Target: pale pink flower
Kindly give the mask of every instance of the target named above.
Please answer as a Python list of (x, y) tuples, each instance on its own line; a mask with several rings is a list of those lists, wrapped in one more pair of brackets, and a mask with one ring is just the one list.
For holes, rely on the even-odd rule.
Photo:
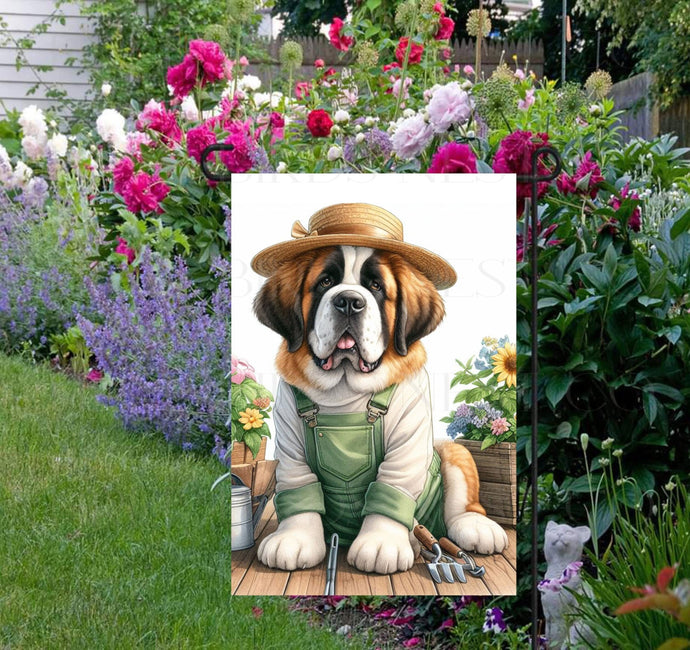
[(234, 356), (231, 356), (231, 383), (240, 384), (247, 378), (256, 381), (255, 369), (247, 362)]
[(469, 119), (472, 109), (471, 101), (468, 93), (462, 90), (457, 82), (451, 82), (437, 89), (430, 100), (427, 108), (431, 125), (436, 133), (442, 133), (448, 130), (451, 126), (464, 123)]
[(419, 155), (424, 148), (428, 145), (433, 136), (433, 127), (425, 121), (423, 115), (416, 115), (401, 121), (391, 139), (394, 150), (398, 156), (404, 159), (412, 159)]
[(526, 110), (533, 105), (535, 100), (534, 97), (535, 91), (532, 87), (526, 91), (526, 95), (524, 99), (520, 99), (518, 102), (518, 109), (522, 110)]
[(463, 70), (464, 74), (468, 76), (476, 74), (475, 73), (474, 68), (470, 65), (468, 64), (464, 66)]

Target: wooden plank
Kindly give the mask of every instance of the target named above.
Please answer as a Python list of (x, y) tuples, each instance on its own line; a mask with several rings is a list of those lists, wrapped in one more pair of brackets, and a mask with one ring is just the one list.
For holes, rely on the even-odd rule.
[(336, 580), (336, 594), (341, 595), (392, 595), (394, 592), (391, 582), (391, 576), (365, 573), (348, 564), (347, 559), (347, 549), (344, 548), (339, 551)]
[(475, 461), (481, 482), (486, 481), (496, 483), (512, 484), (516, 482), (516, 445), (501, 444), (495, 445), (485, 450), (481, 450), (481, 441), (469, 440), (461, 440), (457, 443), (465, 446), (471, 453)]
[(255, 557), (244, 577), (239, 584), (238, 588), (233, 591), (234, 595), (270, 595), (281, 596), (285, 594), (285, 590), (290, 576), (290, 572), (279, 570), (269, 568), (260, 563)]
[(516, 501), (517, 497), (517, 488), (515, 484), (508, 484), (488, 482), (482, 482), (480, 485), (480, 502), (487, 512), (487, 516), (494, 520), (501, 525), (507, 525), (514, 526), (516, 523), (517, 505)]
[(318, 565), (309, 569), (297, 570), (290, 573), (284, 595), (304, 595), (319, 596), (324, 594), (326, 579), (326, 562), (325, 560)]
[(269, 501), (259, 522), (255, 530), (256, 540), (255, 545), (248, 549), (233, 552), (231, 559), (231, 589), (234, 594), (238, 590), (242, 582), (253, 563), (260, 564), (256, 558), (259, 543), (266, 536), (275, 530), (278, 524), (273, 503)]
[[(65, 16), (65, 24), (56, 21), (50, 24), (46, 33), (67, 34), (82, 34), (86, 33), (93, 34), (95, 27), (95, 22), (93, 18), (81, 16)], [(4, 18), (7, 21), (9, 30), (14, 31), (29, 32), (45, 18), (43, 16), (15, 14), (13, 15), (8, 15)]]
[(516, 539), (516, 532), (515, 528), (506, 528), (505, 531), (508, 537), (509, 544), (502, 554), (505, 558), (516, 571), (517, 567), (516, 556), (517, 556), (516, 549), (517, 542)]
[(464, 595), (469, 596), (474, 595), (479, 596), (492, 595), (490, 590), (481, 578), (475, 578), (467, 574), (467, 583), (462, 583), (456, 580), (454, 583), (443, 582), (436, 585), (439, 595), (444, 596), (457, 596)]
[[(517, 578), (515, 570), (501, 554), (496, 554), (489, 556), (473, 555), (477, 565), (485, 567), (485, 573), (481, 580), (493, 596), (500, 596), (516, 595), (516, 580)], [(472, 580), (472, 576), (468, 576), (468, 582)]]
[(402, 573), (398, 573), (392, 574), (391, 579), (393, 590), (395, 595), (438, 595), (437, 586), (430, 574), (423, 559), (419, 556), (413, 566), (409, 571)]

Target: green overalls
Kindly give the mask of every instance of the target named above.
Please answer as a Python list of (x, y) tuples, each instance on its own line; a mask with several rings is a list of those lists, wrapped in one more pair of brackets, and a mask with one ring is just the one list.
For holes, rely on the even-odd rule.
[[(363, 517), (369, 514), (383, 514), (412, 530), (415, 518), (438, 538), (446, 534), (443, 518), (443, 487), (438, 454), (434, 451), (425, 486), (417, 502), (392, 486), (376, 481), (378, 469), (384, 457), (383, 417), (386, 413), (396, 387), (394, 385), (370, 397), (366, 413), (334, 414), (318, 414), (319, 408), (303, 393), (292, 385), (298, 412), (303, 421), (306, 462), (319, 481), (297, 488), (278, 492), (275, 497), (275, 506), (279, 521), (302, 512), (318, 512), (322, 517), (326, 539), (338, 532), (340, 544), (350, 546), (360, 530)], [(410, 458), (409, 463), (416, 463), (418, 459)]]

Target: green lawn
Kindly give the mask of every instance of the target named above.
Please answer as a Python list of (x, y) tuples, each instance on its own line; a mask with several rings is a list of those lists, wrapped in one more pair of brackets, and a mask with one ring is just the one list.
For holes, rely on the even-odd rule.
[[(251, 599), (230, 597), (230, 492), (220, 488), (211, 494), (208, 489), (221, 470), (217, 461), (186, 455), (157, 440), (139, 438), (125, 432), (113, 414), (95, 400), (95, 392), (50, 370), (0, 355), (0, 648), (58, 648), (98, 650), (108, 648), (300, 648), (342, 648), (345, 644), (324, 630), (310, 628), (304, 619), (287, 611), (285, 600), (277, 598)], [(265, 610), (259, 622), (251, 613), (256, 604)]]

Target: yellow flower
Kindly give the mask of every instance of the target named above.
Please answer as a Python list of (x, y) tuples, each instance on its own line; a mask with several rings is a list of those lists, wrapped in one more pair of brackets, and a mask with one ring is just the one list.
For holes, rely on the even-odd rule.
[(248, 409), (239, 413), (240, 417), (239, 420), (245, 430), (249, 430), (253, 428), (260, 428), (264, 425), (263, 416), (258, 409)]
[(505, 380), (507, 387), (516, 386), (516, 374), (517, 370), (516, 357), (516, 346), (510, 343), (506, 343), (504, 348), (497, 349), (497, 354), (491, 357), (494, 363), (493, 373), (499, 375), (497, 379), (499, 382)]

